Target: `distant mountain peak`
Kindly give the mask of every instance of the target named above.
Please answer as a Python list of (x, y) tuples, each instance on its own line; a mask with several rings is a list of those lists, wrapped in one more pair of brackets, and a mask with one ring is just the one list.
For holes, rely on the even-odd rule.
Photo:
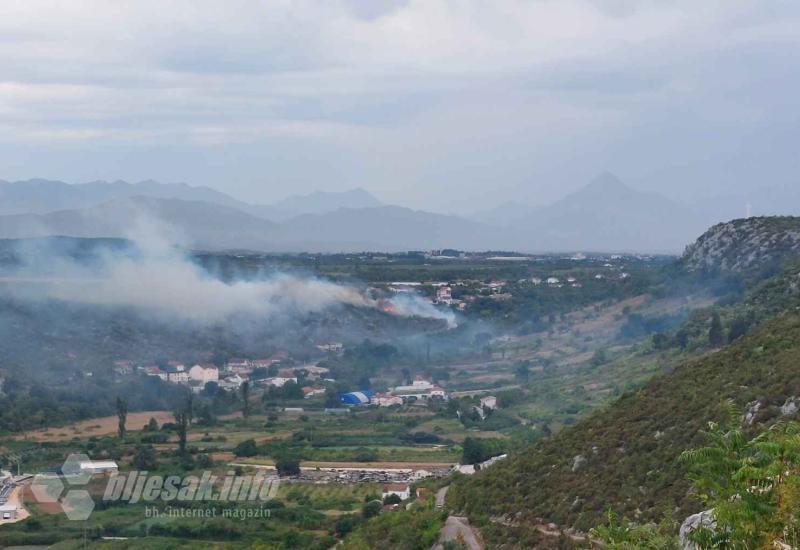
[(579, 192), (610, 194), (627, 194), (636, 193), (636, 191), (623, 182), (623, 181), (611, 172), (605, 171), (596, 177)]

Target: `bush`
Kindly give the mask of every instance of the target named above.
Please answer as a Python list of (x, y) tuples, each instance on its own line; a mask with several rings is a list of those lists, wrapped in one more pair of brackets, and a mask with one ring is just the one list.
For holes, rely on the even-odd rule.
[(235, 456), (240, 457), (250, 457), (258, 455), (258, 448), (254, 440), (255, 439), (248, 439), (241, 442), (234, 448), (233, 452)]
[(299, 475), (300, 471), (300, 461), (294, 457), (281, 457), (276, 460), (275, 468), (280, 476), (290, 476)]

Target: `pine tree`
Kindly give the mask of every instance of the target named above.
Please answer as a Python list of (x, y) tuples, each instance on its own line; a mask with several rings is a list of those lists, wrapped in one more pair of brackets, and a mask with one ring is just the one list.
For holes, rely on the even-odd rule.
[(118, 417), (118, 435), (120, 439), (124, 439), (126, 432), (127, 404), (121, 398), (117, 397), (116, 404), (116, 413)]
[(712, 316), (710, 329), (709, 330), (709, 344), (713, 347), (721, 347), (724, 342), (723, 330), (719, 314), (715, 312)]
[(244, 381), (241, 386), (241, 397), (243, 402), (242, 411), (243, 417), (248, 417), (250, 413), (249, 407), (249, 403), (250, 387), (249, 381)]

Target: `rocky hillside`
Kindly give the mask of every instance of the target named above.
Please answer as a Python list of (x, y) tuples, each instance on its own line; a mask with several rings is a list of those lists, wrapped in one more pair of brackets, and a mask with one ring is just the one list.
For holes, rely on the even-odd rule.
[(690, 271), (717, 274), (735, 274), (755, 270), (760, 270), (782, 264), (800, 255), (800, 217), (758, 217), (754, 218), (739, 219), (715, 225), (687, 248), (681, 260), (686, 269)]

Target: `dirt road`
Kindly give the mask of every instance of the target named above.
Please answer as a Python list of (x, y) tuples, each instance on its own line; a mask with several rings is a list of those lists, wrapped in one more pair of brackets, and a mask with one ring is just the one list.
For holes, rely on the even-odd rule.
[(469, 525), (469, 521), (465, 517), (453, 516), (449, 516), (445, 524), (440, 533), (440, 537), (438, 542), (432, 549), (437, 550), (443, 549), (445, 543), (449, 541), (461, 541), (468, 550), (483, 550), (485, 547), (479, 536), (473, 528)]

